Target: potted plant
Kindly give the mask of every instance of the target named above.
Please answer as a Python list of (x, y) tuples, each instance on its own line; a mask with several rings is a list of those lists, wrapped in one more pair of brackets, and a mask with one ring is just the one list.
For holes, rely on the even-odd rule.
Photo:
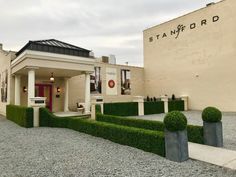
[(189, 156), (188, 149), (188, 145), (187, 128), (187, 120), (184, 114), (179, 111), (172, 111), (167, 114), (164, 119), (165, 133), (165, 142), (166, 158), (173, 161), (178, 162), (182, 162), (188, 160)]
[(220, 110), (214, 107), (208, 107), (204, 109), (202, 113), (203, 127), (204, 144), (217, 147), (223, 147), (223, 134), (221, 118), (222, 120), (222, 114)]

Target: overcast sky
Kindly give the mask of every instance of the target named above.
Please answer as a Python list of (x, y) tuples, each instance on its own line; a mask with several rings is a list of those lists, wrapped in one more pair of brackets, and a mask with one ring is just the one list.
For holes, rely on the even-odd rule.
[(115, 54), (117, 59), (117, 63), (123, 64), (128, 61), (130, 65), (143, 66), (143, 60), (142, 31), (147, 28), (158, 24), (205, 6), (208, 2), (216, 2), (219, 0), (0, 0), (0, 43), (3, 43), (4, 49), (17, 51), (30, 40), (37, 40), (54, 38), (69, 43), (88, 49), (93, 50), (96, 56)]

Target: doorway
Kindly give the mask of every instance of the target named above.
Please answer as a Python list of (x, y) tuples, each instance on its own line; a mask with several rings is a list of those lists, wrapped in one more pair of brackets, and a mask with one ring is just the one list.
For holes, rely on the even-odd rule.
[(52, 85), (48, 84), (35, 84), (35, 96), (38, 97), (46, 97), (46, 108), (48, 108), (51, 112), (52, 110)]

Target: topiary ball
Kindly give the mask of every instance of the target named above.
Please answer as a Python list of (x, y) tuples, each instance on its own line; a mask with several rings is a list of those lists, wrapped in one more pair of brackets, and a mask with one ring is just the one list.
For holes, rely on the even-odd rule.
[(172, 132), (185, 130), (187, 126), (187, 119), (184, 114), (179, 111), (171, 111), (173, 112), (169, 112), (165, 117), (164, 120), (164, 124), (166, 129)]
[(216, 122), (220, 122), (222, 118), (222, 114), (220, 110), (214, 107), (208, 107), (204, 109), (202, 113), (202, 120), (206, 122), (213, 122), (211, 123)]

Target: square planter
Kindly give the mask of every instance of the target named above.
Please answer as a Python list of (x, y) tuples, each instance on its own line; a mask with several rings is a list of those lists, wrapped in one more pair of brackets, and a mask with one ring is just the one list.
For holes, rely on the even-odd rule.
[(211, 123), (207, 122), (204, 121), (203, 124), (204, 143), (206, 145), (218, 147), (223, 147), (223, 135), (222, 126), (222, 122)]
[(165, 129), (165, 142), (166, 158), (172, 161), (178, 162), (182, 162), (188, 160), (189, 156), (188, 149), (188, 143), (187, 130), (174, 132), (171, 132)]

